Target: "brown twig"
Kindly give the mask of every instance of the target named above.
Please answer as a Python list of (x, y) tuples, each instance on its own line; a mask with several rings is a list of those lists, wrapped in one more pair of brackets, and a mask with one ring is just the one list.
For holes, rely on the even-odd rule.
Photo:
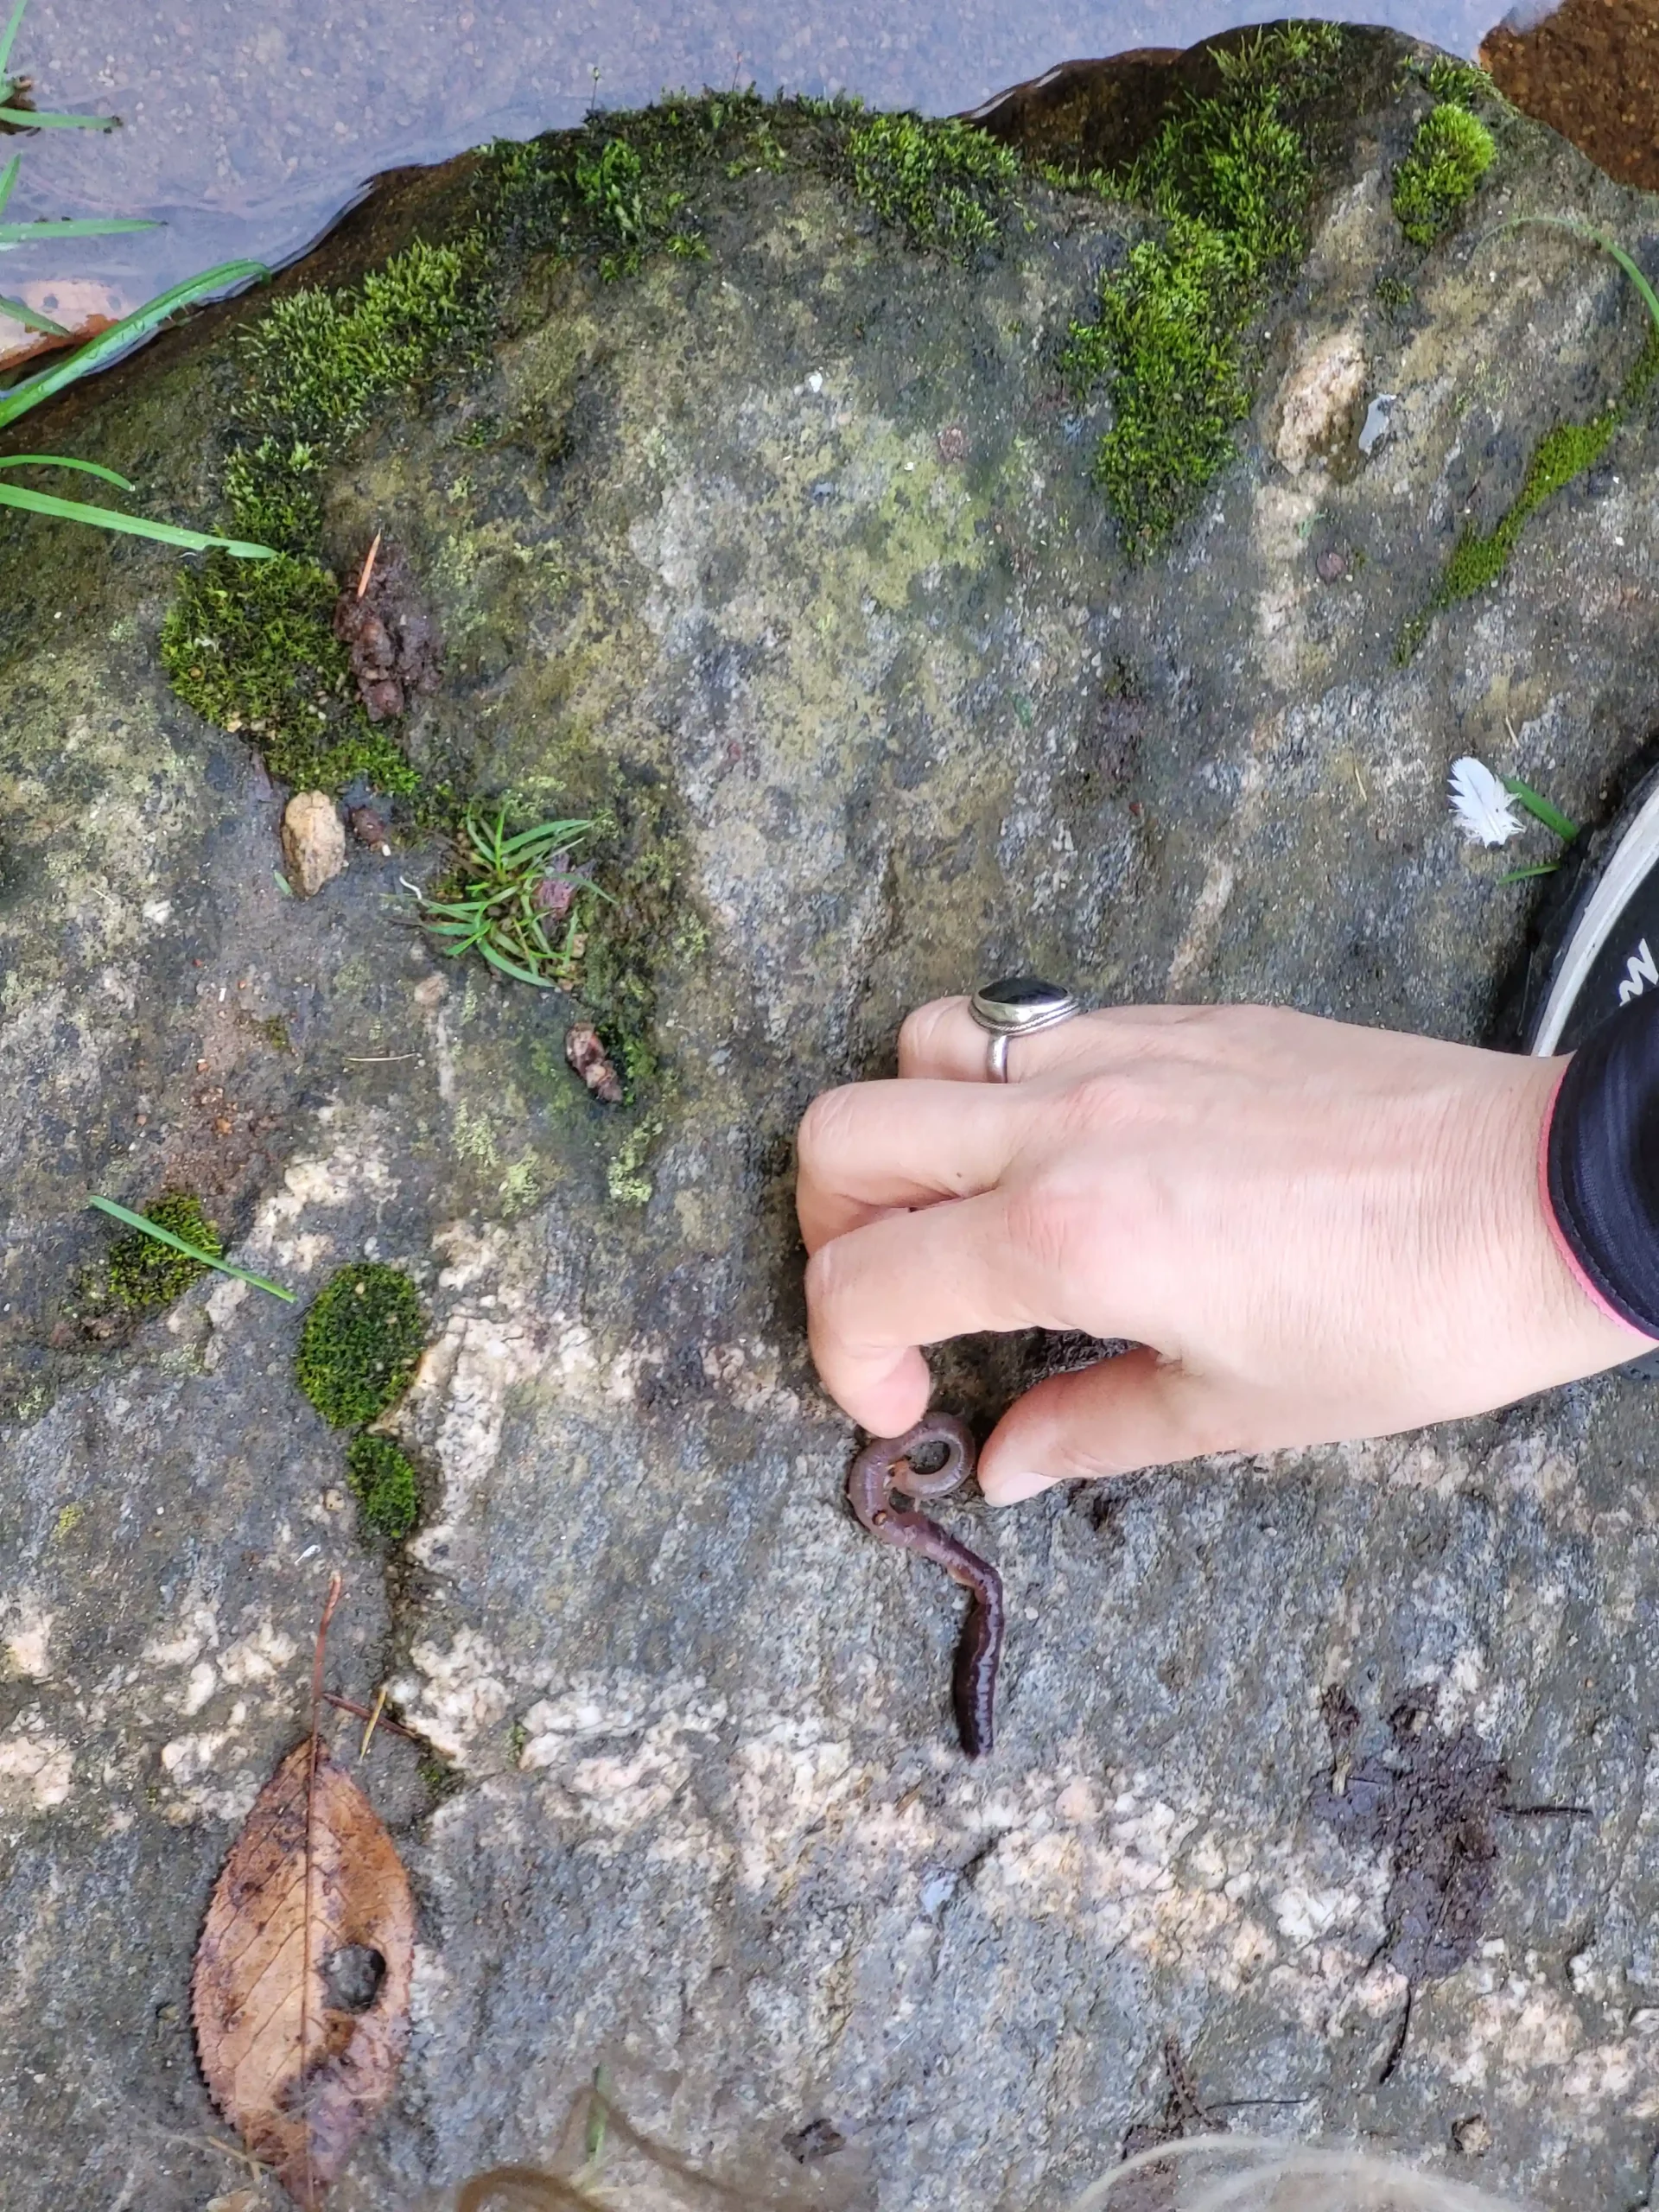
[(381, 542), (381, 533), (377, 531), (369, 549), (362, 568), (356, 590), (356, 598), (359, 601), (364, 597), (369, 586)]
[(377, 1726), (381, 1719), (387, 1696), (387, 1685), (383, 1681), (377, 1693), (372, 1711), (367, 1720), (359, 1752), (359, 1764), (366, 1756)]
[[(366, 1722), (371, 1719), (371, 1709), (359, 1702), (336, 1694), (325, 1692), (322, 1701)], [(417, 1732), (408, 1727), (383, 1713), (378, 1725), (417, 1744), (424, 1744), (427, 1739)]]

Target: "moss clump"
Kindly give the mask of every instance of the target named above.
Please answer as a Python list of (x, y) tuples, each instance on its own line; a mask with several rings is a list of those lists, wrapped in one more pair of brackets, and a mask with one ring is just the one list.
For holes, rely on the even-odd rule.
[(1244, 337), (1266, 289), (1305, 249), (1306, 207), (1314, 177), (1310, 139), (1299, 110), (1328, 86), (1341, 56), (1343, 35), (1335, 26), (1291, 24), (1216, 55), (1224, 88), (1216, 98), (1192, 99), (1170, 116), (1127, 173), (1090, 181), (1094, 188), (1147, 205), (1164, 226), (1103, 276), (1096, 321), (1073, 324), (1062, 365), (1080, 397), (1099, 379), (1109, 378), (1115, 419), (1096, 452), (1096, 474), (1120, 517), (1131, 552), (1149, 552), (1169, 536), (1233, 454), (1232, 428), (1249, 409)]
[(1486, 103), (1503, 106), (1503, 98), (1491, 77), (1483, 69), (1440, 54), (1413, 69), (1435, 99), (1472, 110)]
[(346, 649), (334, 635), (330, 621), (338, 589), (332, 576), (315, 563), (283, 556), (257, 564), (213, 554), (199, 570), (185, 571), (162, 627), (160, 652), (172, 687), (189, 706), (229, 733), (245, 732), (257, 741), (273, 775), (299, 788), (339, 791), (359, 777), (383, 792), (410, 792), (419, 784), (416, 773), (385, 728), (370, 723), (355, 694)]
[(1409, 152), (1395, 170), (1391, 204), (1407, 239), (1421, 246), (1428, 247), (1447, 229), (1474, 194), (1480, 181), (1496, 158), (1496, 143), (1485, 124), (1465, 107), (1449, 102), (1436, 108), (1418, 127)]
[(417, 240), (356, 286), (331, 291), (308, 287), (278, 299), (244, 338), (249, 387), (234, 410), (246, 440), (226, 469), (226, 489), (238, 527), (266, 533), (265, 540), (290, 551), (314, 548), (317, 516), (311, 481), (325, 462), (367, 423), (378, 404), (413, 385), (476, 329), (480, 313), (480, 243), (470, 238), (461, 244), (432, 246)]
[(854, 188), (884, 223), (902, 227), (912, 244), (961, 257), (995, 245), (999, 235), (998, 210), (1019, 177), (1019, 162), (1012, 150), (982, 131), (954, 119), (931, 122), (910, 114), (883, 114), (857, 125), (849, 135), (847, 151)]
[(1516, 498), (1490, 533), (1465, 531), (1453, 551), (1434, 597), (1405, 624), (1395, 652), (1398, 663), (1408, 663), (1423, 642), (1436, 613), (1489, 587), (1503, 574), (1527, 520), (1539, 507), (1600, 461), (1618, 428), (1659, 376), (1659, 332), (1651, 333), (1615, 401), (1586, 423), (1558, 425), (1536, 448)]
[(273, 774), (297, 786), (339, 791), (359, 777), (385, 793), (413, 793), (420, 781), (386, 729), (370, 723), (355, 695), (346, 651), (331, 632), (336, 582), (317, 562), (322, 520), (316, 491), (322, 469), (387, 397), (412, 385), (475, 335), (484, 307), (481, 240), (472, 236), (457, 245), (413, 245), (352, 289), (298, 290), (275, 302), (243, 339), (249, 384), (232, 408), (240, 441), (226, 462), (225, 492), (239, 531), (279, 549), (284, 557), (256, 564), (212, 555), (200, 569), (184, 571), (162, 634), (162, 662), (177, 694), (218, 727), (256, 739)]
[[(108, 1294), (111, 1304), (137, 1317), (169, 1306), (207, 1271), (202, 1263), (135, 1230), (111, 1246), (107, 1262)], [(144, 1211), (145, 1217), (216, 1260), (223, 1256), (224, 1246), (198, 1198), (187, 1192), (168, 1192)]]
[(635, 274), (653, 252), (700, 259), (707, 253), (696, 200), (713, 173), (734, 178), (757, 169), (780, 169), (787, 158), (773, 124), (802, 103), (768, 104), (751, 92), (669, 101), (638, 113), (609, 114), (582, 132), (495, 149), (495, 197), (489, 221), (507, 247), (535, 252), (548, 249), (596, 254), (601, 276), (608, 281)]
[(425, 1325), (418, 1294), (403, 1270), (377, 1262), (357, 1262), (339, 1269), (320, 1294), (305, 1318), (296, 1363), (298, 1384), (322, 1417), (334, 1427), (355, 1427), (372, 1420), (399, 1397), (407, 1387), (425, 1344)]
[(418, 1480), (414, 1466), (400, 1448), (390, 1438), (365, 1432), (354, 1436), (346, 1452), (347, 1481), (359, 1504), (363, 1523), (393, 1543), (403, 1540), (413, 1530), (419, 1518)]

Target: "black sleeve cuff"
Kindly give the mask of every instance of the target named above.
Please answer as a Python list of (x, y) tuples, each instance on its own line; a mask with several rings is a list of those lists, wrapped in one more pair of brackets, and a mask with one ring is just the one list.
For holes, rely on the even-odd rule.
[(1624, 1007), (1592, 1033), (1571, 1058), (1557, 1092), (1548, 1131), (1546, 1158), (1548, 1200), (1564, 1242), (1595, 1293), (1621, 1318), (1648, 1336), (1659, 1339), (1659, 999), (1647, 999)]

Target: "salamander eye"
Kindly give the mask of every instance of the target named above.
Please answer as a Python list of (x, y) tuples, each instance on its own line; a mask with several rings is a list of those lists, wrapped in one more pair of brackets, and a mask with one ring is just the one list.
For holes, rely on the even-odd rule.
[(889, 1511), (884, 1508), (876, 1510), (871, 1516), (872, 1526), (879, 1527), (884, 1525), (889, 1520)]

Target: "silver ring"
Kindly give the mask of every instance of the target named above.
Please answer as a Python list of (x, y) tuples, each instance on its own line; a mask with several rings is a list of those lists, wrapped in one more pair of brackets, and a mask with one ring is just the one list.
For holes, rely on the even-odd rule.
[(971, 997), (969, 1009), (976, 1023), (988, 1033), (988, 1074), (991, 1082), (1007, 1083), (1007, 1046), (1013, 1039), (1055, 1027), (1083, 1010), (1076, 995), (1061, 987), (1031, 976), (1020, 975), (1001, 978), (981, 987)]

